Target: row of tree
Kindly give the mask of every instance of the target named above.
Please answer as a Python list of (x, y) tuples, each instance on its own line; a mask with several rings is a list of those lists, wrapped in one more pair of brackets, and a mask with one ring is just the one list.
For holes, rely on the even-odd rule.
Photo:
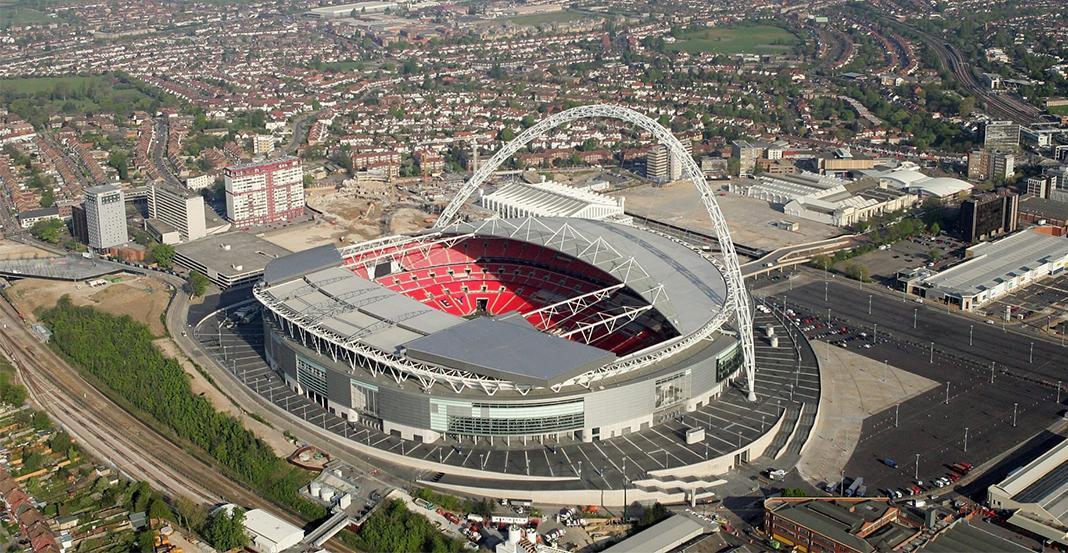
[(42, 317), (53, 331), (52, 344), (64, 355), (111, 390), (112, 396), (145, 414), (179, 439), (207, 453), (234, 478), (243, 482), (277, 503), (289, 507), (309, 520), (325, 515), (324, 508), (299, 498), (296, 491), (302, 482), (301, 474), (275, 455), (269, 446), (241, 425), (240, 421), (229, 415), (216, 411), (206, 398), (192, 392), (187, 376), (176, 360), (165, 356), (152, 342), (153, 338), (147, 326), (125, 316), (121, 317), (73, 305), (68, 297), (64, 297)]

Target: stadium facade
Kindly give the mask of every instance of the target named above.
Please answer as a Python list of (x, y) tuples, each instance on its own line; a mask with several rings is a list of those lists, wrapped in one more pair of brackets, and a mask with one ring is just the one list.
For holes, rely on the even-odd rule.
[(738, 375), (743, 363), (738, 334), (725, 327), (729, 318), (727, 286), (720, 268), (707, 256), (665, 236), (617, 223), (551, 217), (463, 223), (418, 235), (392, 237), (340, 250), (328, 245), (271, 261), (255, 294), (269, 314), (265, 319), (267, 361), (293, 388), (338, 415), (408, 439), (431, 443), (443, 437), (465, 438), (564, 437), (592, 441), (643, 429), (713, 401)]

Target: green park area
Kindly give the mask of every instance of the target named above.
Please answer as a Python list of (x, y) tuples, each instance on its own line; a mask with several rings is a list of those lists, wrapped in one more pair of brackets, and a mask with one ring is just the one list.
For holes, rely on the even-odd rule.
[(667, 45), (668, 49), (675, 51), (684, 51), (691, 54), (710, 53), (730, 55), (742, 53), (759, 54), (786, 53), (792, 50), (799, 42), (798, 37), (791, 32), (779, 26), (756, 24), (746, 24), (691, 30), (678, 36), (676, 42)]
[(45, 23), (49, 21), (48, 15), (42, 11), (31, 6), (31, 4), (39, 4), (39, 2), (30, 2), (19, 0), (0, 0), (0, 29), (12, 27)]
[(1068, 116), (1068, 105), (1063, 105), (1061, 106), (1053, 106), (1048, 109), (1049, 113), (1060, 116)]
[[(135, 110), (151, 112), (158, 108), (161, 102), (160, 93), (141, 82), (120, 74), (101, 75), (0, 79), (0, 105), (5, 105), (13, 112), (28, 120), (36, 126), (42, 125), (52, 115), (61, 113), (71, 115), (118, 114), (125, 117)], [(169, 98), (170, 103), (177, 103), (175, 99)]]
[(588, 17), (584, 14), (576, 11), (568, 10), (517, 16), (508, 18), (507, 21), (513, 24), (521, 26), (536, 26), (545, 24), (560, 23), (578, 20)]

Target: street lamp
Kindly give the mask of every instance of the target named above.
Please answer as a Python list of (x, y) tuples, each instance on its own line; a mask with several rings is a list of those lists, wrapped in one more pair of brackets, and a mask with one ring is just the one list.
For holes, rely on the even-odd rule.
[(872, 313), (872, 301), (873, 295), (869, 295), (868, 310), (868, 314), (871, 315)]
[(917, 328), (918, 308), (914, 308), (914, 321), (913, 328), (915, 329)]

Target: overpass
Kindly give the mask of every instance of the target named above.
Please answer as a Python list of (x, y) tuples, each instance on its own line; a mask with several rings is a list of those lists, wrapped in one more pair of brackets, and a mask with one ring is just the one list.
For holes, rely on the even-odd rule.
[(846, 235), (804, 244), (793, 245), (780, 248), (741, 266), (743, 277), (750, 278), (781, 268), (805, 263), (812, 260), (815, 256), (823, 254), (831, 255), (840, 250), (852, 247), (856, 241), (856, 235)]

